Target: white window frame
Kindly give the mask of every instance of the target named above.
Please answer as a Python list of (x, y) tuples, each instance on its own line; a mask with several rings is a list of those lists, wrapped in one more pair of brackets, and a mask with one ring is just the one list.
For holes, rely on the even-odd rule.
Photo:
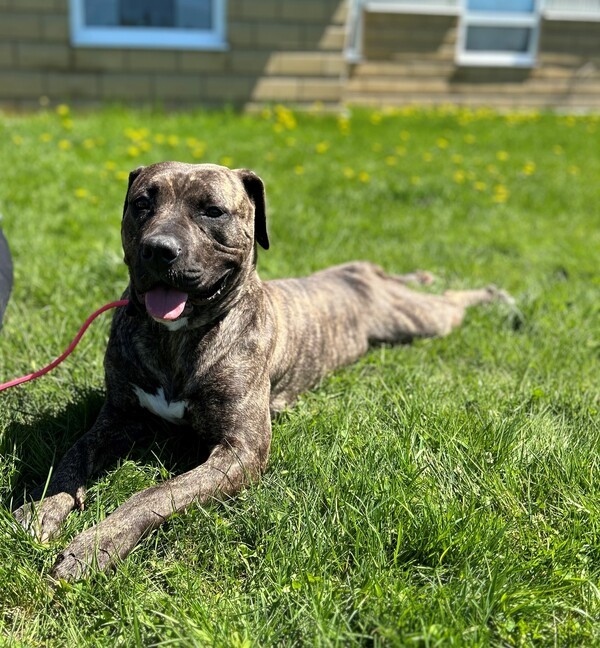
[[(467, 6), (468, 0), (463, 0), (459, 21), (456, 54), (456, 60), (459, 65), (468, 66), (511, 67), (531, 67), (535, 66), (540, 32), (540, 16), (541, 0), (534, 0), (534, 6), (532, 12), (528, 13), (490, 12), (469, 10)], [(524, 52), (488, 51), (470, 51), (466, 50), (467, 38), (467, 32), (470, 27), (511, 27), (526, 28), (531, 30), (531, 36), (528, 50)]]
[(345, 56), (347, 61), (351, 63), (357, 63), (363, 60), (362, 42), (364, 27), (364, 13), (392, 13), (427, 15), (437, 15), (454, 16), (459, 14), (462, 0), (349, 0), (349, 6), (346, 30)]
[(158, 49), (213, 50), (227, 50), (226, 33), (226, 0), (211, 0), (214, 20), (213, 29), (202, 30), (198, 29), (138, 27), (89, 26), (85, 24), (84, 7), (84, 0), (70, 0), (70, 21), (71, 41), (74, 46), (81, 47), (133, 48)]
[(596, 21), (600, 21), (600, 0), (545, 0), (543, 10), (544, 18), (551, 20)]

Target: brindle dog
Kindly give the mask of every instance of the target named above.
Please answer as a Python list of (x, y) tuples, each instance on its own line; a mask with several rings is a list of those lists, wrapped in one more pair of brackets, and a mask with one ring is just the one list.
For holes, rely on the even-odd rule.
[(263, 182), (252, 172), (205, 164), (199, 165), (165, 162), (131, 172), (122, 221), (122, 242), (131, 280), (124, 296), (130, 300), (130, 309), (116, 311), (105, 358), (106, 400), (94, 425), (66, 454), (53, 474), (42, 501), (26, 503), (15, 512), (18, 519), (44, 541), (57, 533), (70, 511), (83, 507), (86, 481), (145, 434), (153, 418), (191, 427), (208, 451), (208, 458), (198, 466), (163, 483), (138, 492), (100, 523), (77, 536), (59, 556), (52, 573), (55, 578), (77, 579), (96, 569), (105, 569), (130, 553), (141, 537), (193, 503), (231, 496), (258, 478), (268, 462), (272, 416), (294, 402), (299, 393), (315, 385), (325, 373), (358, 359), (373, 344), (404, 342), (416, 337), (444, 336), (461, 323), (466, 307), (506, 296), (494, 288), (449, 292), (441, 296), (415, 292), (405, 285), (413, 279), (426, 283), (428, 274), (390, 275), (371, 263), (356, 262), (327, 269), (306, 278), (261, 282), (256, 271), (256, 244), (268, 248)]

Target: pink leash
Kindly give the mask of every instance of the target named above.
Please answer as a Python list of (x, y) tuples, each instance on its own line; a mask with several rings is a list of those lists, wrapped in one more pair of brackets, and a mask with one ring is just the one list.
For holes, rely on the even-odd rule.
[(71, 343), (65, 351), (48, 365), (28, 375), (23, 376), (4, 383), (0, 385), (0, 392), (4, 390), (15, 386), (25, 382), (31, 381), (49, 372), (66, 359), (74, 350), (83, 335), (92, 322), (101, 314), (110, 309), (128, 305), (129, 300), (121, 300), (108, 303), (94, 312), (88, 317)]

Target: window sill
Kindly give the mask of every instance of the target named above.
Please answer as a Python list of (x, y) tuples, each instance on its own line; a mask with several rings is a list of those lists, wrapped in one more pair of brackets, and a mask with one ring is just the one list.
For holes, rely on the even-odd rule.
[(457, 55), (456, 60), (457, 65), (464, 67), (495, 67), (518, 68), (533, 68), (536, 64), (536, 57), (528, 55), (518, 55), (506, 53), (470, 53), (462, 52)]
[(71, 40), (73, 47), (88, 47), (138, 49), (167, 49), (213, 51), (227, 51), (228, 44), (220, 35), (197, 32), (171, 30), (166, 34), (164, 29), (148, 29), (86, 28), (72, 34)]

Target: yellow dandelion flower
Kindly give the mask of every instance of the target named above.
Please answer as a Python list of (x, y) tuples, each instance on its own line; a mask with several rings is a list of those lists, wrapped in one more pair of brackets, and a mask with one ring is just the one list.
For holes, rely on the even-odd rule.
[(72, 119), (63, 119), (61, 123), (62, 123), (63, 128), (66, 130), (72, 130), (74, 124)]
[(395, 156), (389, 155), (385, 158), (385, 163), (389, 166), (395, 166), (397, 163), (397, 159)]
[(120, 181), (127, 181), (129, 177), (129, 172), (125, 171), (117, 171), (115, 174), (115, 178)]
[(396, 155), (400, 156), (404, 156), (406, 153), (406, 148), (402, 146), (396, 146), (394, 150), (395, 150)]
[(454, 181), (459, 184), (461, 184), (465, 182), (466, 178), (464, 171), (459, 169), (454, 172), (453, 177)]
[(554, 145), (552, 149), (554, 154), (557, 155), (562, 155), (564, 152), (564, 150), (562, 146), (560, 145)]
[(296, 128), (297, 124), (296, 119), (292, 111), (288, 108), (282, 105), (278, 105), (274, 107), (276, 122), (276, 124), (279, 128), (275, 131), (280, 132), (285, 129), (292, 130)]
[(343, 170), (343, 175), (348, 179), (350, 179), (354, 177), (355, 176), (355, 172), (352, 168), (348, 167), (345, 167)]
[(437, 147), (443, 150), (449, 147), (449, 141), (445, 138), (441, 137), (443, 138), (439, 138), (436, 142)]
[(365, 171), (360, 171), (358, 175), (358, 180), (363, 183), (368, 183), (370, 180), (370, 174)]
[(46, 132), (41, 134), (39, 139), (40, 139), (41, 142), (48, 143), (52, 141), (52, 135), (49, 133)]
[(64, 104), (60, 104), (55, 108), (56, 112), (59, 116), (64, 117), (68, 116), (70, 113), (70, 109), (68, 105)]
[(13, 135), (11, 139), (14, 145), (19, 146), (23, 144), (24, 140), (22, 136), (17, 135)]
[(574, 165), (570, 165), (568, 168), (568, 170), (569, 174), (574, 175), (578, 175), (580, 174), (580, 170), (578, 166)]
[(125, 133), (126, 137), (135, 142), (145, 139), (149, 136), (149, 130), (146, 128), (135, 129), (130, 127), (125, 129), (124, 133)]
[(89, 150), (95, 148), (96, 144), (94, 140), (90, 138), (88, 138), (84, 140), (82, 144), (84, 148)]
[(141, 153), (140, 149), (136, 146), (132, 145), (127, 148), (127, 154), (131, 157), (138, 157)]
[(339, 130), (342, 134), (346, 134), (349, 132), (350, 128), (350, 119), (346, 116), (340, 116), (337, 121)]
[(315, 152), (319, 154), (323, 154), (327, 152), (328, 151), (330, 147), (330, 143), (327, 141), (323, 141), (318, 143), (315, 147)]
[(433, 156), (431, 152), (426, 152), (422, 154), (422, 158), (424, 162), (431, 162), (433, 158)]
[(410, 132), (404, 130), (400, 132), (400, 138), (403, 142), (407, 142), (410, 138), (411, 136)]
[(220, 163), (222, 166), (231, 167), (233, 166), (233, 158), (230, 156), (222, 156), (220, 160)]
[(473, 188), (477, 191), (481, 192), (486, 190), (487, 189), (487, 185), (485, 182), (481, 181), (477, 181), (473, 184)]
[(501, 150), (496, 153), (496, 159), (499, 161), (505, 161), (509, 159), (509, 154), (507, 151)]
[(509, 192), (506, 186), (499, 184), (494, 187), (494, 194), (492, 200), (496, 203), (502, 203), (506, 202), (509, 196)]
[(419, 176), (413, 175), (410, 179), (410, 183), (415, 186), (417, 186), (421, 184), (421, 179)]
[(175, 147), (179, 145), (179, 137), (176, 135), (169, 135), (167, 138), (167, 142), (171, 147)]
[(296, 165), (294, 169), (294, 171), (297, 175), (301, 175), (304, 174), (304, 166), (300, 165)]
[(58, 148), (61, 150), (66, 151), (71, 149), (72, 148), (72, 144), (70, 140), (65, 139), (61, 139), (58, 143)]
[(523, 166), (522, 172), (527, 176), (533, 175), (534, 174), (536, 170), (536, 166), (535, 162), (529, 161)]
[(193, 149), (191, 153), (193, 158), (196, 159), (200, 159), (204, 157), (205, 153), (205, 147), (199, 147), (194, 149)]
[(80, 188), (82, 187), (75, 189), (75, 193), (74, 191), (75, 196), (79, 199), (84, 199), (88, 197), (89, 195), (89, 191), (85, 188)]
[(375, 112), (370, 115), (370, 120), (371, 124), (376, 125), (380, 124), (383, 118), (382, 114), (378, 112)]
[(104, 165), (105, 169), (111, 171), (116, 169), (116, 162), (115, 162), (111, 160), (107, 160)]
[(144, 140), (143, 141), (139, 141), (138, 144), (139, 149), (143, 152), (147, 152), (151, 149), (151, 145), (148, 141)]

